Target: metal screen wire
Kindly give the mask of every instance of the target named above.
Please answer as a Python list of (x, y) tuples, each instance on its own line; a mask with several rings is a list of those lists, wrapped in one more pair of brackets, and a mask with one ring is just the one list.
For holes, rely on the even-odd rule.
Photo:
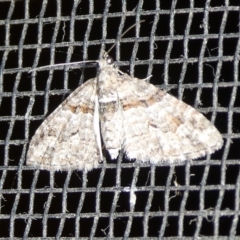
[[(232, 239), (240, 234), (239, 218), (240, 194), (240, 124), (239, 70), (240, 40), (239, 1), (195, 1), (121, 0), (82, 0), (69, 1), (59, 0), (19, 1), (0, 1), (0, 125), (0, 239), (13, 238), (70, 238), (115, 238), (153, 238), (151, 239), (171, 238)], [(117, 160), (107, 159), (105, 164), (87, 174), (80, 171), (58, 172), (42, 171), (26, 166), (25, 161), (29, 143), (36, 130), (46, 117), (75, 89), (89, 78), (96, 76), (96, 67), (88, 66), (81, 69), (77, 65), (73, 69), (37, 71), (36, 75), (27, 71), (41, 66), (99, 58), (100, 48), (108, 49), (116, 42), (116, 46), (110, 53), (122, 71), (141, 79), (151, 76), (150, 82), (202, 112), (220, 131), (224, 139), (224, 147), (215, 153), (195, 161), (172, 165), (162, 164), (154, 166), (127, 161), (122, 152)], [(136, 23), (135, 27), (122, 37), (124, 30)]]

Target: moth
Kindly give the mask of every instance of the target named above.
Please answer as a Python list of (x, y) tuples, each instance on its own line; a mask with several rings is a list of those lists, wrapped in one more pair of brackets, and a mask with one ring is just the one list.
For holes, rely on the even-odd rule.
[(105, 51), (98, 62), (99, 68), (97, 76), (87, 81), (70, 94), (66, 99), (41, 125), (37, 130), (30, 143), (26, 163), (39, 169), (54, 170), (77, 170), (89, 171), (98, 167), (103, 158), (103, 149), (107, 150), (112, 159), (116, 159), (122, 148), (128, 159), (155, 164), (166, 162), (170, 164), (198, 158), (214, 152), (222, 147), (223, 140), (221, 135), (214, 125), (195, 109), (144, 80), (138, 79), (120, 71)]

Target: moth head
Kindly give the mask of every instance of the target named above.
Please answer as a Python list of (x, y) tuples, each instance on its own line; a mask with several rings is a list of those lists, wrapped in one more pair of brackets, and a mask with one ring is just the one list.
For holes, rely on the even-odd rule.
[(109, 56), (107, 56), (106, 59), (106, 61), (108, 65), (112, 65), (114, 62), (113, 58), (112, 58)]
[(103, 51), (102, 50), (102, 55), (101, 53), (100, 57), (101, 55), (100, 60), (97, 61), (101, 69), (101, 67), (106, 67), (110, 66), (111, 67), (115, 67), (114, 64), (114, 60), (109, 56), (107, 52)]

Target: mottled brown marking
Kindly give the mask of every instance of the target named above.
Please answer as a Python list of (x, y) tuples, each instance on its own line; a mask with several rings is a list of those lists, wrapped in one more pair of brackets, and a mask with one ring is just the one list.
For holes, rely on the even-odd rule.
[(177, 127), (178, 127), (183, 123), (180, 119), (173, 117), (172, 117), (171, 121), (174, 122)]
[(77, 108), (78, 107), (73, 106), (69, 104), (68, 106), (67, 104), (68, 109), (72, 112), (75, 113)]
[(42, 140), (45, 134), (44, 132), (40, 132), (39, 139)]
[(123, 104), (123, 109), (124, 111), (128, 110), (132, 108), (142, 107), (146, 107), (145, 108), (150, 106), (159, 101), (158, 96), (152, 95), (147, 99), (143, 99), (136, 101), (128, 102), (127, 104)]
[(148, 123), (149, 125), (150, 126), (157, 129), (159, 127), (157, 125), (150, 122)]
[(93, 114), (94, 112), (94, 111), (93, 107), (86, 105), (80, 105), (82, 106), (78, 106), (78, 111), (79, 111), (83, 113), (89, 113)]
[(92, 106), (87, 105), (83, 103), (81, 105), (75, 106), (69, 105), (71, 104), (66, 105), (67, 109), (71, 111), (73, 113), (79, 112), (88, 113), (92, 113), (93, 115), (94, 111), (94, 110)]

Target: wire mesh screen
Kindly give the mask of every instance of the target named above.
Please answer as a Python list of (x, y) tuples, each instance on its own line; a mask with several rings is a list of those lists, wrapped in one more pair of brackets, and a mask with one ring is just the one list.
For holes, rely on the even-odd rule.
[[(202, 238), (217, 237), (221, 239), (233, 238), (240, 235), (239, 216), (240, 196), (240, 101), (239, 86), (240, 26), (239, 1), (213, 1), (125, 0), (120, 1), (100, 0), (77, 0), (73, 1), (57, 0), (0, 1), (0, 58), (1, 62), (0, 77), (0, 145), (1, 149), (0, 168), (0, 238), (7, 238), (101, 238), (193, 238)], [(90, 78), (96, 76), (95, 68), (91, 67), (60, 70), (41, 71), (34, 75), (28, 72), (31, 68), (59, 63), (65, 63), (90, 59), (99, 59), (100, 49), (107, 49), (116, 42), (116, 46), (110, 54), (116, 61), (116, 65), (124, 72), (141, 79), (151, 76), (150, 82), (199, 110), (218, 128), (224, 139), (224, 147), (215, 153), (195, 161), (180, 163), (169, 166), (165, 164), (152, 165), (126, 161), (122, 152), (115, 162), (107, 158), (107, 164), (87, 173), (79, 171), (59, 172), (43, 171), (26, 166), (25, 161), (29, 142), (37, 128), (50, 113), (78, 86)], [(123, 37), (120, 36), (132, 23), (137, 25)]]

